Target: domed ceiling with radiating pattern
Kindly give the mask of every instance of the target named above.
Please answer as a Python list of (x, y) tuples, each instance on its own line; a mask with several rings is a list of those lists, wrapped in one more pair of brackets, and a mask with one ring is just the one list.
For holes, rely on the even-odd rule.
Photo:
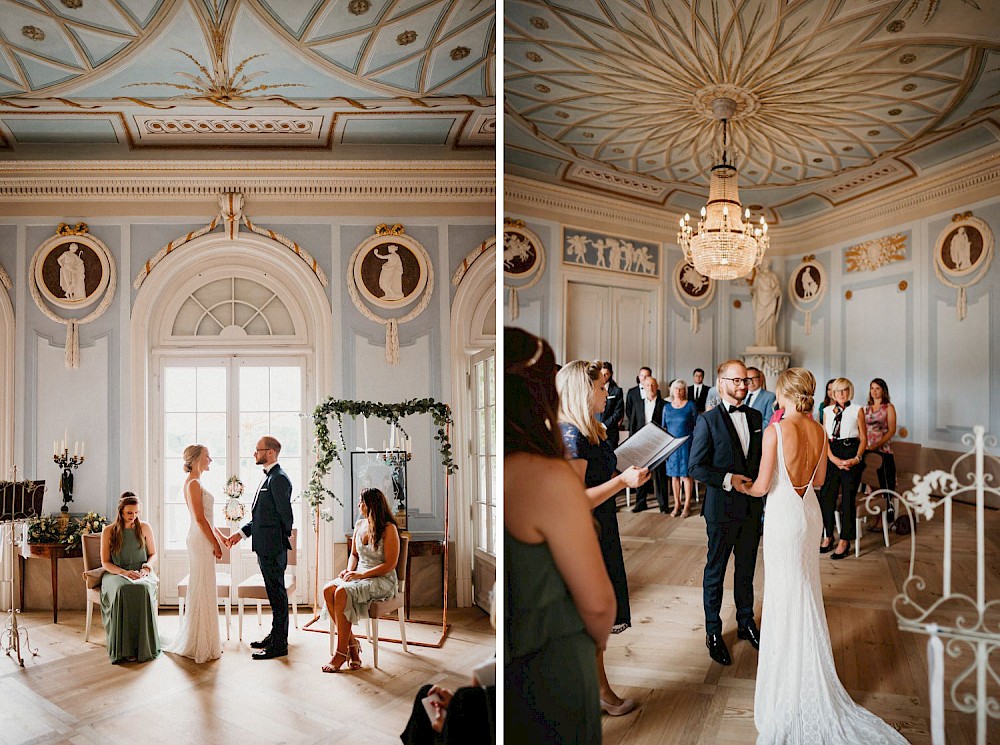
[(235, 147), (336, 149), (338, 145), (431, 145), (446, 149), (493, 149), (495, 136), (495, 7), (487, 0), (0, 0), (0, 157), (21, 157), (35, 145), (102, 145), (121, 149)]
[(911, 180), (966, 154), (1000, 152), (1000, 0), (564, 0), (509, 0), (505, 4), (505, 167), (508, 173), (694, 212), (704, 204), (709, 170), (721, 140), (721, 127), (712, 115), (712, 100), (729, 97), (737, 106), (728, 126), (730, 154), (735, 147), (743, 204), (762, 205), (771, 220), (779, 223), (820, 213), (848, 201)]

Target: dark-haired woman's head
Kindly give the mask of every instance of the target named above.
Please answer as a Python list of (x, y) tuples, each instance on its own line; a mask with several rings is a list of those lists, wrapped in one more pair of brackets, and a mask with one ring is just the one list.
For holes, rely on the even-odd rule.
[(505, 358), (504, 363), (504, 454), (509, 455), (516, 452), (526, 452), (551, 457), (563, 457), (564, 450), (557, 423), (558, 419), (559, 399), (555, 384), (556, 365), (553, 350), (543, 339), (518, 328), (504, 327)]
[(358, 506), (361, 516), (368, 520), (369, 535), (375, 545), (382, 541), (386, 527), (390, 524), (396, 525), (395, 521), (384, 493), (376, 488), (364, 488), (360, 493)]
[(880, 399), (881, 404), (887, 404), (891, 402), (888, 386), (884, 379), (876, 377), (872, 379), (869, 389), (868, 404), (870, 406), (874, 405), (874, 400), (877, 395)]

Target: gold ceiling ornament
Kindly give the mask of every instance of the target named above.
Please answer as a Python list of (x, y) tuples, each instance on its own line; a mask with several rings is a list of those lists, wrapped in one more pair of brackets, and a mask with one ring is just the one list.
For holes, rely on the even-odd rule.
[(876, 270), (893, 262), (906, 260), (906, 245), (907, 235), (900, 233), (884, 236), (852, 246), (845, 250), (845, 256), (846, 271), (850, 273)]
[(87, 224), (83, 222), (79, 222), (72, 226), (61, 222), (57, 229), (57, 234), (61, 236), (72, 235), (83, 235), (89, 233), (89, 228)]
[(171, 87), (185, 92), (182, 96), (196, 100), (205, 100), (229, 108), (226, 102), (263, 98), (259, 95), (252, 95), (277, 88), (294, 87), (309, 87), (298, 83), (258, 84), (253, 86), (249, 84), (267, 73), (262, 70), (242, 75), (245, 68), (251, 61), (268, 55), (264, 53), (253, 54), (242, 59), (231, 74), (226, 59), (228, 39), (220, 21), (211, 30), (211, 45), (213, 57), (210, 68), (191, 54), (183, 50), (172, 48), (193, 62), (201, 74), (197, 75), (179, 71), (174, 74), (190, 81), (190, 84), (177, 83), (162, 81), (130, 84), (124, 87), (155, 85)]
[(766, 221), (762, 215), (758, 228), (751, 225), (749, 207), (741, 220), (738, 190), (738, 172), (734, 163), (729, 162), (727, 151), (727, 121), (737, 112), (737, 102), (730, 98), (718, 97), (712, 103), (712, 115), (722, 123), (722, 147), (721, 156), (711, 170), (708, 203), (701, 210), (701, 217), (696, 230), (691, 227), (689, 213), (681, 219), (677, 240), (686, 260), (701, 274), (715, 280), (730, 280), (744, 277), (759, 265), (769, 245)]
[(376, 226), (376, 234), (380, 236), (397, 236), (404, 235), (406, 229), (401, 224), (396, 223), (391, 226), (387, 224), (383, 223)]
[(504, 225), (519, 228), (524, 228), (525, 224), (524, 220), (505, 217), (504, 220)]

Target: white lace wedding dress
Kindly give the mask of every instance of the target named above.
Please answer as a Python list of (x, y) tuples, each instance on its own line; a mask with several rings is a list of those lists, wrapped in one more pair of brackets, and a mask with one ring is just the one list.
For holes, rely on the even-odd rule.
[[(186, 542), (188, 550), (190, 570), (185, 612), (177, 639), (163, 651), (188, 657), (199, 663), (219, 658), (223, 652), (219, 627), (218, 600), (216, 596), (216, 561), (211, 543), (204, 535), (192, 515)], [(213, 523), (213, 495), (202, 488), (202, 507), (209, 524)]]
[(775, 424), (778, 439), (777, 462), (766, 504), (764, 527), (764, 589), (759, 658), (755, 693), (754, 718), (758, 733), (757, 745), (845, 745), (853, 742), (868, 745), (906, 745), (907, 741), (889, 725), (853, 701), (841, 684), (835, 666), (825, 613), (820, 580), (818, 542), (822, 532), (822, 516), (811, 477), (801, 497), (791, 482), (785, 465), (780, 424)]

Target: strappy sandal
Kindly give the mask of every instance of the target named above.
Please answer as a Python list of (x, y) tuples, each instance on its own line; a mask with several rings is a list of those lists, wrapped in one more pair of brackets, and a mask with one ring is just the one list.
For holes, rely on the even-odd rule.
[[(321, 670), (325, 673), (339, 673), (345, 661), (346, 663), (349, 659), (347, 654), (340, 651), (336, 651), (330, 663), (322, 666)], [(338, 657), (343, 657), (343, 662), (339, 665), (334, 665)]]
[(361, 669), (362, 665), (361, 656), (361, 645), (359, 640), (353, 639), (348, 645), (348, 650), (349, 660), (348, 665), (349, 669), (354, 670)]

